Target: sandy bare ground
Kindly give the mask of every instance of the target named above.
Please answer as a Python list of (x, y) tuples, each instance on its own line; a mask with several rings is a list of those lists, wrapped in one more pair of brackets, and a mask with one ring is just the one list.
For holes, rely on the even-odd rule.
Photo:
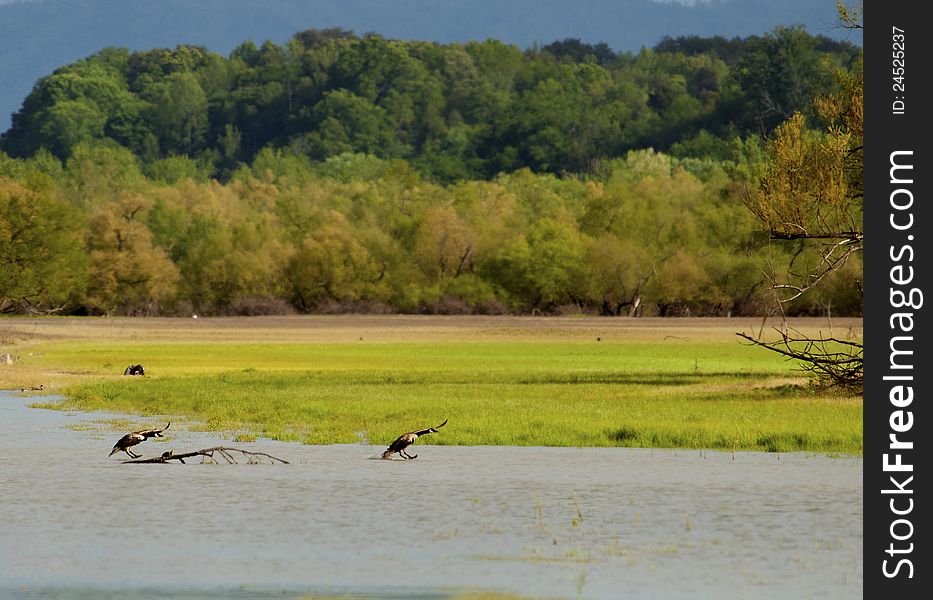
[[(327, 315), (323, 316), (233, 317), (201, 318), (54, 317), (46, 318), (13, 317), (0, 319), (0, 353), (16, 353), (16, 346), (33, 341), (72, 340), (188, 341), (193, 342), (223, 341), (336, 343), (361, 340), (395, 342), (414, 341), (507, 341), (545, 339), (584, 340), (598, 338), (604, 341), (698, 340), (735, 339), (736, 331), (773, 338), (782, 321), (778, 318), (763, 319), (759, 317), (719, 318), (538, 317), (520, 316)], [(860, 339), (862, 334), (862, 318), (794, 318), (787, 321), (789, 327), (808, 334)]]

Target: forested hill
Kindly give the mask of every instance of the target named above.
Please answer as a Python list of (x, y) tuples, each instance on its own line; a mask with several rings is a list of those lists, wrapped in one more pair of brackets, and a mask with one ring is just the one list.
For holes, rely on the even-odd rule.
[(191, 176), (226, 178), (265, 147), (283, 148), (316, 162), (347, 153), (363, 153), (383, 159), (403, 158), (424, 176), (439, 182), (486, 178), (526, 167), (538, 172), (591, 172), (601, 159), (623, 156), (632, 149), (653, 148), (681, 157), (729, 158), (732, 140), (752, 134), (766, 134), (796, 111), (803, 111), (817, 127), (810, 100), (831, 88), (837, 68), (850, 68), (861, 51), (854, 45), (808, 34), (801, 28), (779, 28), (764, 35), (745, 38), (670, 38), (637, 53), (617, 53), (605, 42), (593, 45), (571, 38), (527, 50), (495, 40), (449, 44), (394, 40), (337, 29), (300, 31), (284, 44), (244, 42), (225, 57), (198, 46), (137, 51), (111, 47), (62, 68), (38, 81), (0, 142), (0, 149), (14, 157), (29, 157), (43, 148), (65, 161), (79, 145), (110, 140), (132, 151), (146, 168), (172, 157), (189, 157), (189, 161), (173, 163), (190, 171), (163, 174), (170, 180)]
[[(38, 81), (0, 146), (0, 312), (163, 315), (312, 312), (553, 313), (580, 311), (610, 315), (759, 315), (774, 309), (770, 282), (822, 265), (824, 253), (804, 253), (805, 246), (772, 244), (763, 229), (790, 222), (783, 190), (793, 189), (808, 207), (826, 202), (833, 210), (815, 212), (814, 224), (861, 222), (861, 67), (858, 48), (784, 27), (766, 35), (741, 39), (676, 37), (633, 55), (569, 39), (528, 50), (496, 41), (442, 44), (358, 36), (342, 30), (304, 30), (283, 45), (243, 43), (226, 57), (195, 46), (137, 51), (110, 47)], [(853, 255), (813, 291), (784, 307), (786, 314), (861, 314), (861, 260)]]
[(808, 31), (861, 44), (860, 34), (835, 28), (835, 8), (833, 0), (569, 0), (445, 0), (441, 2), (426, 0), (145, 0), (0, 0), (0, 132), (8, 128), (10, 115), (17, 110), (34, 82), (54, 69), (111, 45), (136, 50), (189, 44), (203, 46), (224, 55), (245, 40), (284, 42), (296, 31), (312, 28), (340, 27), (362, 33), (375, 32), (390, 38), (430, 40), (443, 43), (494, 38), (524, 48), (574, 36), (592, 43), (603, 41), (616, 51), (631, 52), (656, 44), (665, 34), (674, 37), (685, 35), (740, 37), (763, 34), (778, 25), (804, 24)]

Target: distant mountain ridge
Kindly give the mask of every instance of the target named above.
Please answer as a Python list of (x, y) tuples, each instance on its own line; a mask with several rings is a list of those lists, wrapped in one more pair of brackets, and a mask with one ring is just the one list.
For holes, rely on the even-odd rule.
[(636, 52), (642, 47), (653, 46), (664, 37), (688, 35), (738, 37), (764, 33), (780, 25), (803, 24), (809, 32), (861, 44), (861, 35), (835, 27), (835, 3), (831, 0), (699, 0), (695, 1), (623, 0), (445, 0), (275, 0), (0, 0), (0, 132), (10, 127), (10, 115), (18, 109), (36, 80), (58, 67), (112, 45), (134, 50), (194, 43), (224, 55), (245, 40), (283, 42), (296, 32), (311, 28), (339, 27), (360, 33), (373, 32), (392, 38), (452, 42), (495, 38), (524, 48), (572, 36), (590, 42), (606, 42), (613, 50)]

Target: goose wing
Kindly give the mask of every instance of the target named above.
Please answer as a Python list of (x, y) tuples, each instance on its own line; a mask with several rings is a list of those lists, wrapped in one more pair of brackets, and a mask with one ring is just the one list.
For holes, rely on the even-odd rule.
[(417, 436), (424, 435), (430, 433), (435, 433), (441, 427), (447, 424), (448, 420), (445, 420), (444, 422), (437, 426), (413, 432), (411, 433)]
[(158, 437), (162, 437), (161, 433), (170, 427), (170, 422), (163, 428), (153, 428), (136, 432), (133, 432), (143, 436), (144, 439), (155, 436)]
[(135, 445), (145, 440), (146, 438), (138, 432), (132, 432), (121, 437), (113, 447), (110, 455), (118, 451)]
[(140, 443), (146, 439), (144, 435), (139, 432), (134, 432), (124, 436), (118, 443), (119, 445), (124, 446), (131, 446)]
[(387, 452), (396, 452), (403, 449), (412, 444), (417, 436), (412, 432), (406, 433), (400, 436), (389, 445)]

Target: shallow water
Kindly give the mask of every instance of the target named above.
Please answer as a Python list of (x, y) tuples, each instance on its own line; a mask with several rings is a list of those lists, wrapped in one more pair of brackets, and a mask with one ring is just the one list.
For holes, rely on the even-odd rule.
[(173, 425), (167, 443), (146, 442), (135, 449), (149, 457), (171, 448), (178, 453), (221, 444), (270, 453), (292, 464), (200, 464), (126, 465), (107, 453), (120, 434), (96, 423), (109, 415), (26, 408), (28, 399), (0, 391), (0, 598), (279, 598), (321, 594), (367, 598), (443, 599), (468, 589), (511, 592), (539, 598), (853, 598), (862, 593), (862, 458), (813, 455), (620, 449), (415, 446), (416, 461), (373, 460), (385, 446), (352, 445), (307, 446), (266, 441), (236, 443)]

